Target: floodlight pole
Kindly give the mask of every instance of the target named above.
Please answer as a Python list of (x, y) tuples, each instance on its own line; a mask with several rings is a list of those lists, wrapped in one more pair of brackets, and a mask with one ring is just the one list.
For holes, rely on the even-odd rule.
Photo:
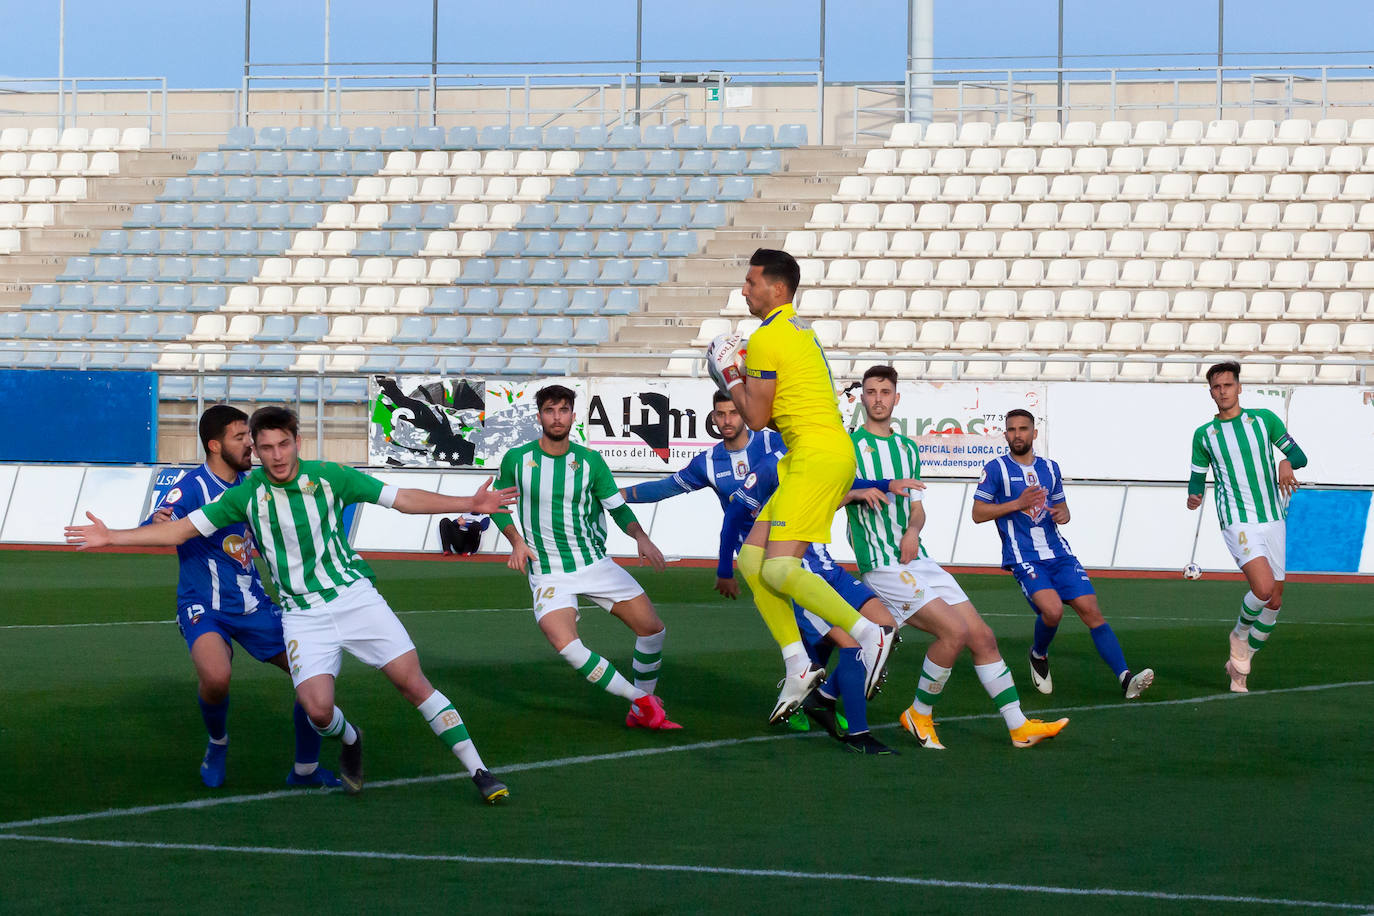
[(1223, 92), (1223, 67), (1224, 45), (1224, 0), (1218, 0), (1217, 57), (1217, 119), (1222, 120), (1224, 103)]
[(824, 138), (825, 120), (824, 113), (825, 91), (826, 30), (826, 0), (819, 0), (819, 39), (818, 60), (819, 78), (818, 107), (818, 144), (824, 145)]
[(439, 0), (433, 0), (432, 7), (431, 71), (431, 126), (437, 126), (437, 73)]
[(58, 71), (58, 123), (59, 129), (65, 128), (64, 66), (65, 60), (65, 0), (59, 0)]
[(635, 83), (635, 123), (638, 127), (641, 123), (642, 68), (643, 70), (642, 49), (643, 23), (643, 0), (636, 0), (636, 50)]
[(249, 114), (249, 90), (251, 47), (251, 0), (244, 0), (244, 54), (242, 100), (242, 107), (240, 121), (241, 126), (247, 126)]
[(1057, 30), (1058, 40), (1057, 63), (1057, 118), (1062, 127), (1064, 120), (1064, 100), (1063, 96), (1064, 86), (1064, 0), (1058, 0), (1058, 23)]

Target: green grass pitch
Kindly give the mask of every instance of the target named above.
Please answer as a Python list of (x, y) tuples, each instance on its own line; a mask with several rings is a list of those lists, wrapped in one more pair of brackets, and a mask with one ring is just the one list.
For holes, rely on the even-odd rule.
[[(1158, 680), (1141, 701), (1124, 702), (1080, 621), (1067, 618), (1054, 648), (1054, 696), (1035, 694), (1025, 664), (1032, 619), (1009, 575), (959, 577), (998, 635), (1029, 715), (1071, 717), (1060, 739), (1017, 751), (963, 656), (936, 713), (947, 752), (921, 751), (894, 723), (912, 694), (925, 639), (909, 629), (869, 717), (900, 757), (859, 758), (822, 735), (789, 733), (765, 724), (782, 666), (753, 605), (716, 597), (711, 569), (674, 569), (661, 576), (637, 571), (670, 628), (659, 692), (683, 731), (653, 734), (624, 728), (625, 706), (581, 681), (547, 646), (531, 619), (524, 579), (493, 563), (376, 561), (380, 587), (415, 639), (428, 677), (456, 702), (489, 765), (509, 783), (513, 796), (503, 808), (483, 807), (455, 761), (380, 675), (348, 658), (339, 686), (339, 705), (367, 731), (367, 788), (360, 797), (283, 789), (292, 754), (289, 683), (282, 673), (239, 653), (231, 692), (229, 782), (221, 791), (204, 790), (196, 772), (204, 741), (191, 666), (172, 622), (176, 560), (165, 556), (5, 551), (0, 564), (0, 912), (628, 912), (1215, 913), (1374, 910), (1374, 876), (1366, 852), (1374, 801), (1370, 720), (1374, 626), (1369, 585), (1292, 584), (1271, 644), (1256, 658), (1249, 697), (1226, 694), (1226, 635), (1243, 588), (1238, 582), (1098, 579), (1095, 586), (1132, 665), (1155, 667)], [(583, 640), (627, 671), (632, 637), (594, 607), (584, 610)], [(327, 741), (323, 761), (333, 768), (338, 751)]]

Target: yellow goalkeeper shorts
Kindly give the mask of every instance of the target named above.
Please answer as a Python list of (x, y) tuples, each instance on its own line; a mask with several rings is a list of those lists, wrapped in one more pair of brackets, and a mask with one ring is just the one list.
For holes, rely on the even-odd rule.
[(768, 539), (772, 541), (799, 541), (830, 544), (833, 521), (844, 497), (852, 487), (856, 471), (856, 462), (851, 445), (844, 450), (794, 450), (784, 455), (777, 467), (779, 482), (778, 488), (764, 506), (757, 519), (770, 522)]

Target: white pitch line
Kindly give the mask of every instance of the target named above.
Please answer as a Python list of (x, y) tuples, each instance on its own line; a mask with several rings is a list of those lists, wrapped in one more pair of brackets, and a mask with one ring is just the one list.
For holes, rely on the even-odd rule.
[[(731, 738), (588, 755), (581, 755), (512, 764), (497, 768), (493, 771), (502, 775), (513, 773), (720, 748), (775, 741), (824, 737), (822, 732), (784, 733)], [(192, 810), (285, 798), (298, 798), (307, 793), (299, 789), (283, 789), (259, 793), (205, 797), (193, 800), (44, 817), (0, 823), (0, 830), (47, 826), (181, 810)], [(1251, 691), (1246, 694), (1223, 693), (1141, 703), (1116, 702), (1036, 711), (1040, 713), (1071, 713), (1112, 710), (1134, 710), (1225, 701), (1244, 702), (1246, 698), (1374, 686), (1374, 680), (1355, 681)], [(449, 773), (366, 782), (367, 790), (443, 782), (468, 777), (463, 772)], [(941, 718), (944, 723), (1001, 718), (1000, 713), (985, 713)], [(897, 728), (896, 724), (875, 725), (874, 730)]]
[(92, 847), (262, 855), (484, 865), (506, 865), (597, 870), (682, 873), (730, 877), (773, 878), (835, 882), (857, 882), (981, 891), (999, 891), (1081, 897), (1099, 897), (1296, 907), (1343, 910), (1369, 910), (1368, 904), (1231, 895), (1021, 884), (1006, 882), (984, 882), (878, 874), (836, 873), (696, 865), (501, 856), (481, 856), (457, 854), (420, 854), (376, 851), (309, 849), (278, 847), (81, 839), (0, 833), (0, 840), (9, 840)]

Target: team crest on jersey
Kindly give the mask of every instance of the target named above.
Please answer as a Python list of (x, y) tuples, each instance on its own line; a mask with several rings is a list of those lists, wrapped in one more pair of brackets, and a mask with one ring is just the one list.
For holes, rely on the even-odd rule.
[(757, 482), (757, 474), (751, 472), (746, 477), (743, 484), (743, 488), (750, 488), (755, 486)]
[(734, 475), (736, 479), (744, 478), (748, 472), (748, 461), (742, 458), (735, 462), (734, 469)]
[(577, 471), (580, 466), (580, 462), (575, 458), (570, 458), (568, 462), (568, 469), (572, 471)]
[(531, 470), (538, 468), (538, 462), (532, 455), (528, 455), (525, 460), (524, 467)]
[(166, 504), (175, 504), (180, 500), (183, 494), (179, 487), (175, 487), (169, 491), (163, 502)]
[(302, 478), (300, 485), (300, 490), (304, 496), (313, 496), (318, 488), (318, 483), (307, 478)]
[[(1031, 519), (1032, 523), (1037, 524), (1043, 519), (1046, 514), (1045, 504), (1043, 497), (1041, 503), (1028, 509), (1022, 510)], [(1027, 487), (1040, 486), (1038, 476), (1034, 468), (1030, 467), (1025, 469), (1024, 474), (1025, 483)]]
[(222, 543), (222, 548), (224, 552), (238, 562), (242, 568), (247, 569), (251, 567), (251, 541), (246, 537), (231, 534), (225, 537)]

